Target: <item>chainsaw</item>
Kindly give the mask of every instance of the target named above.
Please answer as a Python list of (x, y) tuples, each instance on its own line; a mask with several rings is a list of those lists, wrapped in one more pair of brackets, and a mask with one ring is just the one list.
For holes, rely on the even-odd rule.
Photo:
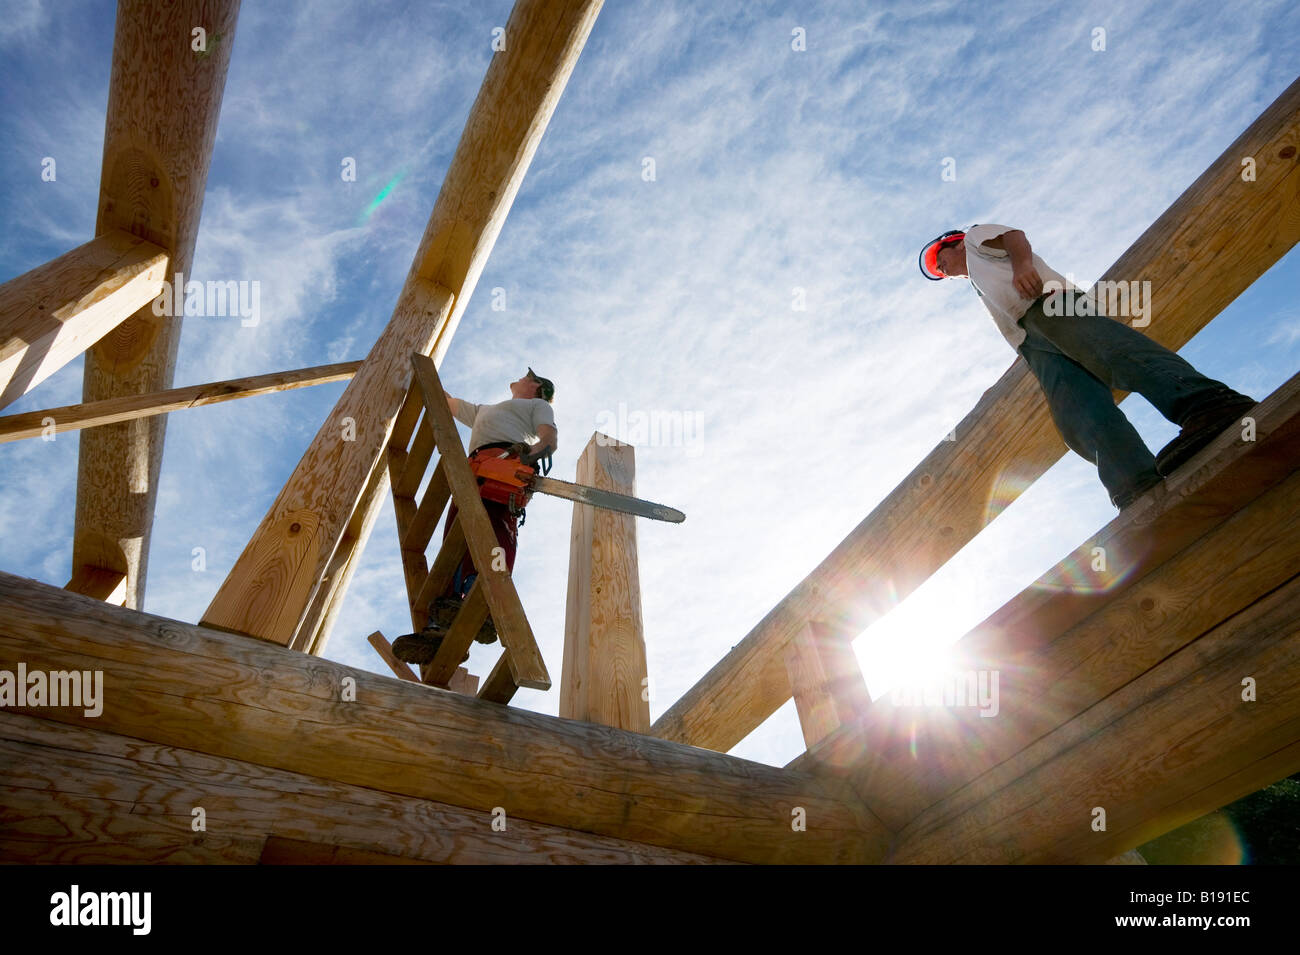
[(619, 512), (667, 522), (680, 523), (685, 519), (684, 513), (676, 509), (629, 496), (547, 477), (550, 469), (550, 457), (532, 461), (513, 456), (509, 450), (499, 449), (499, 456), (481, 452), (470, 459), (469, 463), (478, 483), (480, 496), (484, 499), (507, 505), (515, 514), (521, 511), (532, 493), (540, 493)]

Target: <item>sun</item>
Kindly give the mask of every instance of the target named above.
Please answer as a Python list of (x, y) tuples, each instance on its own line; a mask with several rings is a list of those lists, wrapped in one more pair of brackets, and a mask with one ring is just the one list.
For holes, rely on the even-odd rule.
[(946, 595), (922, 595), (919, 590), (869, 627), (855, 640), (854, 647), (873, 701), (898, 686), (921, 686), (941, 679), (952, 670), (954, 663), (953, 645), (971, 629), (971, 618), (976, 612), (969, 602)]

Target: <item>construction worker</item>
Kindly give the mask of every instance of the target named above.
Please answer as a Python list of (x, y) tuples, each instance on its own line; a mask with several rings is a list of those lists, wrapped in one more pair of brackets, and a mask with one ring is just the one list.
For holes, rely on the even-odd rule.
[[(550, 456), (559, 446), (552, 403), (555, 390), (553, 381), (536, 375), (530, 367), (526, 374), (509, 385), (511, 398), (495, 404), (479, 405), (445, 394), (454, 416), (471, 428), (469, 461), (472, 469), (480, 455), (516, 457), (529, 467)], [(476, 576), (472, 560), (467, 552), (446, 593), (434, 601), (428, 625), (419, 633), (400, 636), (393, 643), (394, 656), (409, 663), (424, 664), (433, 660)], [(484, 497), (483, 502), (504, 557), (507, 570), (512, 572), (516, 556), (518, 524), (522, 523), (523, 511)], [(491, 644), (498, 637), (489, 617), (475, 638), (478, 642)], [(457, 515), (457, 506), (452, 501), (444, 530), (445, 540)]]
[[(1054, 421), (1067, 446), (1095, 465), (1113, 503), (1122, 510), (1173, 472), (1253, 407), (1255, 400), (1199, 373), (1189, 363), (1121, 320), (1096, 313), (1099, 302), (1081, 292), (1034, 253), (1024, 233), (1002, 225), (982, 224), (965, 231), (948, 231), (925, 244), (920, 253), (920, 269), (928, 280), (967, 277), (1007, 341), (1026, 361), (1045, 394)], [(1154, 457), (1112, 398), (1112, 388), (1141, 394), (1164, 416), (1181, 427), (1180, 434)]]

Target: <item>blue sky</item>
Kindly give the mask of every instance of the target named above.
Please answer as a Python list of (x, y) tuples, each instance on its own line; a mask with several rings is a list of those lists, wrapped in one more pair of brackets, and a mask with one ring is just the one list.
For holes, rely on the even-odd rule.
[[(554, 475), (567, 478), (596, 424), (625, 412), (681, 412), (697, 425), (689, 440), (637, 448), (638, 492), (688, 513), (685, 525), (638, 524), (652, 716), (658, 717), (795, 585), (946, 435), (1015, 357), (965, 282), (925, 283), (914, 264), (921, 243), (943, 230), (986, 221), (1021, 227), (1049, 265), (1091, 282), (1295, 79), (1300, 30), (1286, 3), (691, 3), (618, 0), (601, 12), (464, 317), (441, 372), (451, 392), (477, 402), (500, 400), (527, 364), (554, 380), (561, 446)], [(237, 317), (185, 319), (175, 380), (178, 385), (362, 357), (389, 318), (510, 3), (245, 3), (239, 21), (191, 277), (261, 282), (261, 322), (249, 329)], [(0, 26), (0, 280), (15, 276), (89, 239), (94, 228), (114, 15), (112, 3), (8, 1)], [(343, 387), (341, 383), (173, 414), (168, 427), (144, 609), (196, 621)], [(856, 643), (874, 691), (901, 648), (919, 653), (951, 643), (1115, 515), (1091, 465), (1068, 455), (917, 593)], [(0, 568), (59, 585), (69, 578), (78, 437), (0, 445)], [(1203, 372), (1262, 398), (1300, 366), (1297, 253), (1293, 250), (1182, 351)], [(409, 629), (391, 505), (384, 507), (325, 656), (386, 673), (363, 638), (376, 628), (393, 637)], [(536, 500), (522, 534), (516, 581), (554, 679), (560, 680), (570, 507), (560, 501)], [(791, 703), (732, 752), (780, 765), (804, 749)], [(80, 400), (82, 364), (74, 361), (9, 410), (16, 413)], [(1154, 450), (1177, 431), (1138, 396), (1122, 405)], [(555, 692), (521, 691), (515, 704), (555, 714)], [(475, 647), (470, 668), (485, 675), (496, 650)], [(57, 182), (40, 181), (44, 156), (57, 159)], [(357, 182), (341, 181), (342, 158), (356, 158)], [(205, 548), (207, 570), (191, 569), (193, 548)], [(941, 179), (944, 157), (956, 159), (956, 181)], [(491, 289), (504, 288), (506, 309), (491, 310)], [(1094, 28), (1106, 29), (1106, 50), (1092, 50)], [(806, 51), (790, 48), (794, 29), (805, 30)]]

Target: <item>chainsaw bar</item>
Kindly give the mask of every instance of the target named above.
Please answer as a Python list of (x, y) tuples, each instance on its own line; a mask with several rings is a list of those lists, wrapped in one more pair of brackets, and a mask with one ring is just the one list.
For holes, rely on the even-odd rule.
[(529, 486), (532, 491), (571, 500), (593, 506), (666, 522), (681, 523), (685, 518), (684, 513), (676, 509), (633, 497), (551, 478), (538, 476), (531, 479)]

